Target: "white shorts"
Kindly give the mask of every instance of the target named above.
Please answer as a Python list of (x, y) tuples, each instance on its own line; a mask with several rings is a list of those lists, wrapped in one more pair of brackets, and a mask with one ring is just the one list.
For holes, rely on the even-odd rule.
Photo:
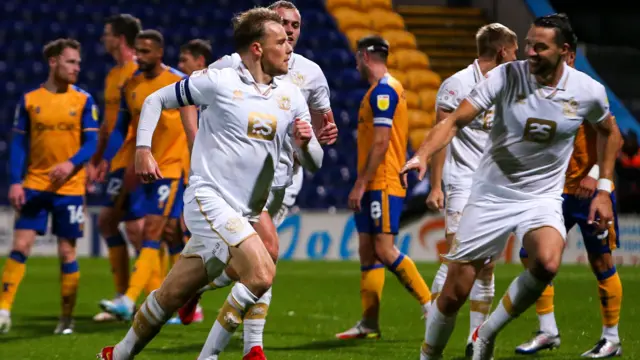
[(455, 234), (458, 230), (459, 225), (463, 210), (468, 201), (471, 191), (470, 187), (448, 185), (446, 188), (445, 213), (445, 230), (447, 235), (451, 234)]
[(226, 265), (230, 258), (229, 247), (237, 247), (245, 240), (256, 233), (248, 218), (231, 208), (223, 198), (214, 190), (205, 186), (194, 185), (187, 188), (184, 197), (184, 217), (185, 223), (192, 235), (191, 239), (186, 245), (182, 253), (184, 257), (195, 256), (201, 257), (207, 268), (208, 274), (212, 274), (209, 270), (216, 270), (220, 264)]
[(533, 201), (511, 202), (501, 202), (481, 201), (468, 203), (464, 209), (456, 235), (451, 246), (449, 254), (443, 256), (450, 261), (459, 261), (463, 262), (486, 259), (494, 260), (500, 257), (511, 233), (515, 233), (517, 239), (521, 242), (524, 236), (530, 231), (547, 226), (554, 227), (561, 235), (566, 240), (566, 231), (562, 211), (562, 200), (541, 199)]

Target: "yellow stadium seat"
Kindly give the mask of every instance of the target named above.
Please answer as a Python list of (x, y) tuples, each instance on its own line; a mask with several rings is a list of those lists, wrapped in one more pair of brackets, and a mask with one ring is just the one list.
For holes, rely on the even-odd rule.
[(407, 103), (407, 107), (410, 109), (420, 109), (420, 99), (418, 93), (409, 90), (405, 90), (405, 95)]
[(388, 57), (387, 60), (387, 67), (390, 68), (397, 68), (397, 58), (394, 52), (390, 52)]
[(417, 45), (416, 39), (413, 34), (403, 30), (388, 30), (381, 33), (381, 36), (389, 42), (391, 51), (396, 51), (402, 49), (416, 49)]
[(359, 0), (327, 0), (326, 3), (326, 7), (329, 12), (332, 12), (337, 9), (342, 7), (351, 8), (356, 10), (360, 9), (360, 7)]
[(387, 30), (404, 30), (405, 26), (404, 19), (398, 14), (392, 11), (381, 9), (374, 9), (367, 12), (371, 21), (373, 28), (379, 32)]
[(432, 127), (432, 115), (428, 112), (422, 110), (416, 109), (411, 109), (408, 111), (409, 125), (409, 130), (420, 128), (428, 128)]
[(420, 107), (422, 110), (429, 111), (435, 111), (435, 106), (436, 100), (437, 90), (433, 90), (429, 89), (430, 90), (425, 90), (421, 91), (418, 93), (420, 101)]
[(417, 151), (427, 135), (429, 130), (425, 128), (418, 128), (416, 129), (410, 130), (409, 135), (409, 139), (410, 145), (413, 150), (413, 151)]
[(422, 51), (418, 50), (403, 49), (397, 51), (395, 55), (397, 63), (397, 68), (401, 69), (404, 71), (415, 69), (429, 69), (429, 59)]
[(341, 32), (345, 33), (346, 32), (355, 29), (371, 29), (371, 24), (370, 17), (365, 13), (355, 10), (348, 8), (339, 8), (334, 11), (333, 15)]
[(364, 10), (377, 9), (379, 9), (392, 10), (393, 8), (392, 0), (360, 0), (360, 8)]
[(399, 70), (389, 68), (388, 71), (392, 77), (399, 81), (403, 86), (404, 87), (406, 87), (407, 79), (405, 73)]
[(440, 77), (435, 73), (429, 70), (411, 70), (406, 73), (408, 82), (406, 87), (411, 90), (419, 92), (419, 91), (429, 89), (438, 89), (441, 83)]
[(352, 51), (356, 52), (357, 41), (361, 39), (362, 37), (370, 35), (376, 34), (376, 32), (372, 30), (368, 29), (351, 29), (353, 30), (346, 31), (345, 34), (351, 46)]

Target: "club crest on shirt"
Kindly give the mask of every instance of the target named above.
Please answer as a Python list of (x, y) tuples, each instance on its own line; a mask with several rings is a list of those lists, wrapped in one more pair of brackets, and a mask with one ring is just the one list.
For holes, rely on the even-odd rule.
[(73, 117), (76, 116), (77, 113), (75, 109), (72, 109), (69, 114), (69, 115)]
[(300, 87), (304, 84), (305, 80), (305, 79), (304, 75), (296, 71), (294, 72), (290, 72), (290, 74), (291, 82), (299, 87)]
[(282, 95), (277, 98), (278, 107), (282, 110), (286, 111), (290, 110), (291, 106), (291, 101), (289, 97), (285, 95)]
[(563, 114), (567, 117), (576, 117), (577, 115), (579, 104), (574, 98), (571, 98), (568, 100), (563, 101)]
[(379, 95), (377, 95), (376, 102), (378, 109), (384, 111), (388, 109), (389, 109), (390, 104), (390, 100), (389, 95), (383, 94)]
[(233, 95), (232, 100), (234, 101), (238, 101), (243, 100), (243, 94), (241, 90), (237, 89), (233, 91)]

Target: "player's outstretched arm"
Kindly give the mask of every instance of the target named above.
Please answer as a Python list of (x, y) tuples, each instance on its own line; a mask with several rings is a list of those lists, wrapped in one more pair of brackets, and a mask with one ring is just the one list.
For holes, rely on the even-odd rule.
[(427, 169), (427, 165), (431, 157), (438, 151), (444, 148), (456, 134), (458, 130), (466, 126), (473, 121), (474, 118), (484, 111), (488, 110), (501, 95), (506, 83), (506, 66), (513, 66), (509, 63), (499, 66), (490, 71), (487, 75), (485, 79), (481, 81), (450, 115), (433, 127), (412, 159), (407, 162), (401, 171), (401, 176), (404, 186), (407, 186), (407, 178), (406, 174), (410, 171), (417, 171), (419, 180), (422, 180)]
[[(439, 150), (432, 157), (430, 164), (431, 168), (430, 177), (431, 190), (427, 199), (427, 204), (429, 208), (436, 211), (444, 208), (444, 194), (442, 190), (442, 180), (444, 164), (446, 159), (446, 149)], [(451, 114), (451, 112), (438, 107), (436, 111), (436, 125)]]
[(585, 117), (586, 120), (592, 123), (597, 133), (599, 176), (597, 188), (598, 192), (591, 203), (588, 223), (596, 222), (597, 229), (604, 232), (613, 221), (613, 212), (610, 194), (613, 189), (613, 176), (616, 158), (621, 144), (621, 137), (619, 129), (615, 121), (615, 118), (611, 115), (605, 89), (600, 83), (592, 88), (593, 94), (593, 100), (588, 104), (589, 108)]
[(217, 86), (218, 70), (208, 70), (204, 70), (195, 72), (190, 76), (156, 91), (146, 98), (141, 111), (137, 132), (136, 145), (144, 147), (151, 147), (152, 138), (163, 110), (196, 105), (208, 105), (213, 99)]
[(418, 171), (418, 178), (421, 182), (427, 170), (427, 165), (433, 155), (448, 145), (459, 129), (469, 124), (482, 111), (474, 106), (469, 100), (465, 99), (456, 110), (440, 122), (435, 125), (429, 133), (412, 159), (407, 162), (401, 171), (403, 179), (403, 184), (407, 186), (406, 173), (409, 171)]
[(198, 127), (197, 123), (198, 119), (198, 112), (196, 106), (190, 106), (186, 107), (180, 107), (180, 113), (181, 119), (183, 126), (187, 139), (189, 151), (191, 152), (195, 138)]

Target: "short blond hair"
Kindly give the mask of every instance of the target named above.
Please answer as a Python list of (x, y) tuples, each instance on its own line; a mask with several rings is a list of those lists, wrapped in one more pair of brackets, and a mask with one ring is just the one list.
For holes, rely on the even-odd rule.
[(517, 35), (509, 28), (499, 23), (491, 23), (480, 28), (476, 34), (476, 41), (478, 57), (495, 57), (501, 48), (517, 44)]
[(262, 7), (257, 7), (244, 12), (236, 16), (233, 20), (233, 37), (235, 45), (237, 51), (243, 51), (249, 48), (252, 43), (262, 40), (265, 34), (265, 25), (269, 22), (282, 23), (282, 19), (278, 13), (272, 10)]

